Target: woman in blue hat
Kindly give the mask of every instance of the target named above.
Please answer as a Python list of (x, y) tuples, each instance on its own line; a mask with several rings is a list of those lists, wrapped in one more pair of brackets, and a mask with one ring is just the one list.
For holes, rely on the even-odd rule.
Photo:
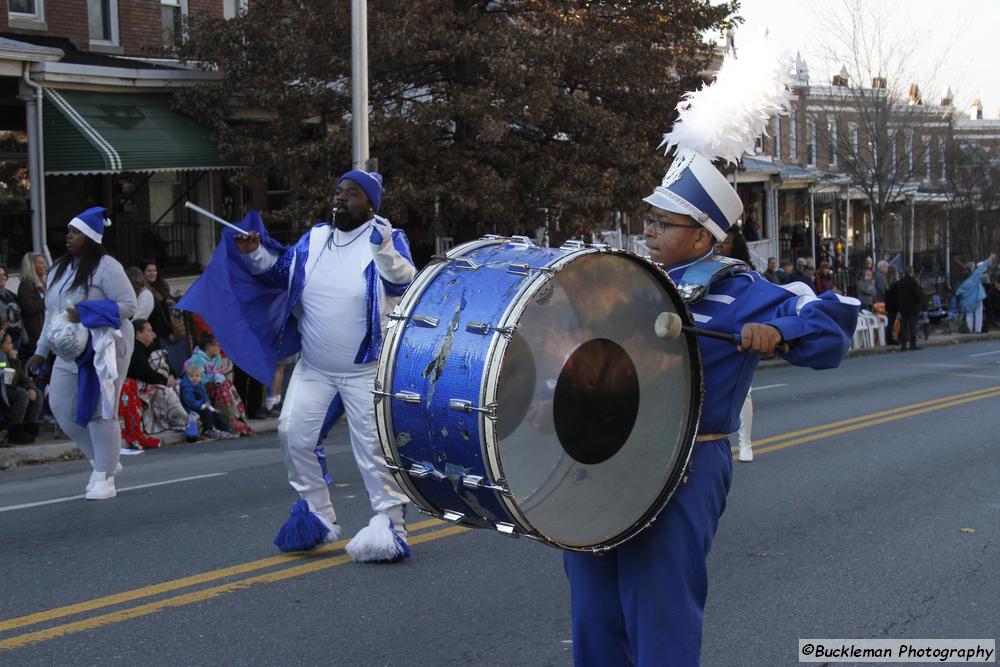
[(119, 461), (121, 438), (117, 412), (118, 402), (134, 343), (133, 327), (130, 321), (136, 307), (136, 296), (122, 265), (108, 254), (102, 243), (104, 228), (110, 224), (104, 207), (91, 207), (68, 222), (65, 253), (53, 266), (47, 281), (44, 325), (33, 356), (27, 363), (29, 371), (42, 365), (50, 353), (56, 354), (49, 391), (50, 407), (58, 423), (92, 464), (93, 472), (86, 488), (86, 500), (110, 499), (116, 495), (114, 476), (121, 468)]

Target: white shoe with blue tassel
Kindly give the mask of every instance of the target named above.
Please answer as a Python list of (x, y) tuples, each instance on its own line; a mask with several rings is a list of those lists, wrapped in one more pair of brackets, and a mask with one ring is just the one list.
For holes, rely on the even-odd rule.
[(407, 543), (407, 532), (405, 526), (405, 505), (401, 505), (376, 514), (365, 528), (361, 529), (347, 545), (345, 549), (355, 562), (370, 563), (387, 563), (398, 562), (413, 555)]

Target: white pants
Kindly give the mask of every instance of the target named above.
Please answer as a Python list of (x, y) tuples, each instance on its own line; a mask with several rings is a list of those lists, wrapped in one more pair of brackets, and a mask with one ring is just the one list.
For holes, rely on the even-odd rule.
[(740, 426), (738, 432), (738, 443), (741, 448), (751, 449), (751, 441), (753, 414), (753, 405), (749, 390), (740, 413)]
[[(78, 375), (76, 364), (57, 359), (53, 367), (49, 390), (49, 402), (52, 413), (60, 427), (71, 439), (92, 464), (94, 471), (113, 474), (119, 461), (121, 446), (121, 427), (119, 419), (92, 419), (85, 428), (75, 423)], [(127, 327), (123, 326), (123, 338), (115, 341), (118, 378), (115, 382), (115, 403), (117, 407), (134, 345), (134, 336), (130, 322)]]
[(283, 448), (290, 485), (319, 512), (335, 523), (336, 517), (320, 461), (315, 450), (320, 431), (332, 400), (339, 393), (346, 412), (352, 449), (374, 511), (381, 512), (408, 502), (385, 465), (385, 461), (377, 440), (373, 394), (376, 364), (350, 375), (330, 374), (315, 368), (300, 358), (291, 377), (278, 423), (278, 436)]
[(982, 333), (983, 305), (981, 301), (975, 310), (966, 313), (966, 321), (969, 331), (973, 333)]

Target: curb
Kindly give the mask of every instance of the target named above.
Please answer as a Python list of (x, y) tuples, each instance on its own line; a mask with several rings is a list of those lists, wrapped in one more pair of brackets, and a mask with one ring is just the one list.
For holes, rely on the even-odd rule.
[[(979, 334), (948, 334), (933, 336), (924, 341), (917, 340), (921, 348), (945, 347), (946, 346), (994, 340), (1000, 340), (1000, 331), (995, 331)], [(848, 358), (900, 353), (901, 351), (896, 345), (867, 348), (852, 349), (847, 353)], [(756, 368), (767, 368), (791, 365), (789, 361), (779, 358), (761, 360)]]
[[(24, 464), (38, 463), (62, 460), (73, 460), (82, 458), (82, 455), (73, 442), (65, 437), (58, 440), (45, 441), (23, 446), (0, 447), (0, 472)], [(195, 445), (204, 440), (193, 443), (187, 443), (183, 433), (169, 431), (156, 436), (161, 440), (161, 448), (187, 444)], [(277, 419), (263, 419), (261, 420), (248, 420), (256, 435), (275, 432), (277, 428)]]

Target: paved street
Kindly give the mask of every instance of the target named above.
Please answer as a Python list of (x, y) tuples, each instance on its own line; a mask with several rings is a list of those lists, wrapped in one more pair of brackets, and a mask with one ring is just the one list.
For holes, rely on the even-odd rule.
[[(343, 553), (341, 544), (310, 557), (281, 557), (270, 542), (293, 498), (273, 435), (245, 440), (177, 447), (126, 459), (116, 500), (91, 504), (79, 499), (90, 468), (81, 460), (0, 471), (0, 665), (570, 665), (568, 594), (559, 552), (545, 546), (412, 517), (414, 558), (399, 565), (355, 565)], [(784, 367), (761, 370), (754, 381), (756, 461), (737, 464), (729, 501), (712, 554), (703, 657), (704, 665), (795, 665), (798, 638), (996, 638), (1000, 633), (1000, 561), (995, 543), (1000, 532), (1000, 340), (847, 360), (841, 370), (820, 372)], [(340, 425), (328, 450), (335, 480), (334, 501), (348, 537), (367, 521), (370, 510)]]

